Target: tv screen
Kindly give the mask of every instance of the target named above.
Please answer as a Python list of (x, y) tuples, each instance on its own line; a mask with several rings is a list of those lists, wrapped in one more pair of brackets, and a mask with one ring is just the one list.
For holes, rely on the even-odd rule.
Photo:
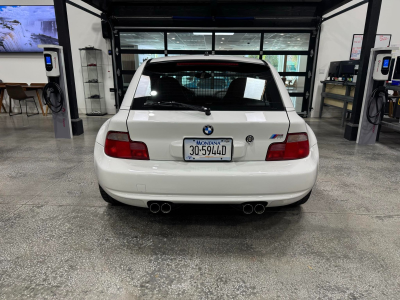
[(36, 46), (40, 44), (49, 44), (58, 45), (58, 36), (54, 10), (54, 6), (0, 6), (0, 52), (40, 52), (44, 51)]

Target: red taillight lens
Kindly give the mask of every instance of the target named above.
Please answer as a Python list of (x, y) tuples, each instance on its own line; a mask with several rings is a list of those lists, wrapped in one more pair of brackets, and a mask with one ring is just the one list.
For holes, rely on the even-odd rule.
[(308, 137), (307, 133), (289, 133), (286, 138), (285, 142), (279, 143), (274, 143), (270, 145), (267, 154), (266, 159), (267, 161), (286, 160), (291, 160), (304, 158), (309, 155), (309, 146)]
[(145, 143), (141, 142), (135, 142), (130, 140), (128, 133), (124, 132), (117, 132), (112, 131), (108, 132), (105, 144), (105, 154), (112, 157), (129, 159), (144, 160), (149, 160), (149, 156), (147, 147)]

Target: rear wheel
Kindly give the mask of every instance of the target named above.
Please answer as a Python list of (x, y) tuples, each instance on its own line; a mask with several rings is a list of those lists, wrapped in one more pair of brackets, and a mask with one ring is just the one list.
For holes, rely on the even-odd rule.
[(100, 193), (104, 201), (105, 201), (111, 204), (112, 205), (121, 205), (121, 203), (111, 197), (104, 191), (100, 185), (99, 186)]
[(292, 207), (296, 207), (306, 203), (308, 200), (311, 194), (312, 190), (305, 196), (305, 197), (298, 201), (287, 206)]

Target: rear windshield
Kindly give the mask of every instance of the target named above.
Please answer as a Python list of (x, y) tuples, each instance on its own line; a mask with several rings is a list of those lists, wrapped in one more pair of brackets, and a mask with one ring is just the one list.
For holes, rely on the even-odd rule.
[(267, 64), (258, 64), (222, 61), (177, 61), (179, 62), (147, 63), (137, 87), (131, 109), (137, 110), (189, 110), (185, 107), (167, 106), (156, 105), (160, 102), (168, 102), (172, 101), (192, 105), (205, 106), (212, 110), (243, 111), (285, 110), (277, 85)]

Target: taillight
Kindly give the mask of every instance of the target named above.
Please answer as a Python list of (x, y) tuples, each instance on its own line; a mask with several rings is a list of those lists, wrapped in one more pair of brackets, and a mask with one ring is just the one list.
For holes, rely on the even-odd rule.
[(108, 132), (105, 144), (105, 154), (112, 157), (128, 159), (145, 160), (149, 160), (149, 156), (147, 147), (145, 143), (132, 141), (130, 139), (128, 133), (124, 132), (119, 132), (111, 131)]
[(289, 133), (287, 136), (285, 141), (281, 143), (274, 143), (270, 145), (266, 157), (266, 161), (287, 160), (291, 160), (304, 158), (309, 155), (309, 146), (308, 137), (307, 133)]

